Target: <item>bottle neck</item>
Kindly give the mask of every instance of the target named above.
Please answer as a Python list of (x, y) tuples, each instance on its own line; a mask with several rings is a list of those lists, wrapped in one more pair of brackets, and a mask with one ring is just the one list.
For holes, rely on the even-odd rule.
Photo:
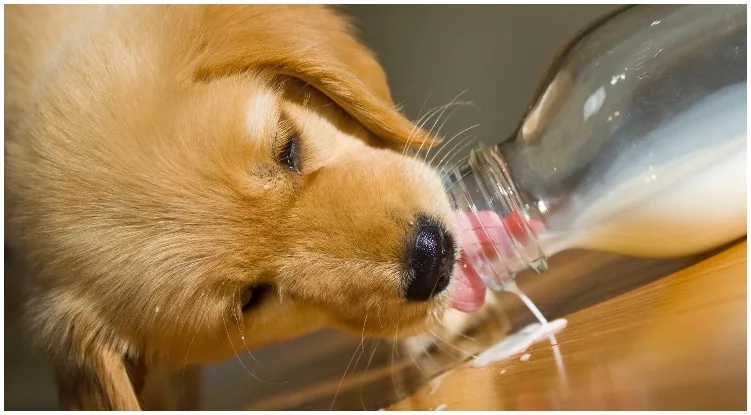
[(460, 238), (466, 262), (474, 268), (489, 288), (498, 291), (513, 283), (515, 275), (520, 271), (528, 268), (540, 273), (547, 271), (547, 258), (539, 246), (536, 234), (542, 223), (531, 218), (510, 173), (500, 146), (473, 149), (467, 158), (459, 165), (448, 169), (443, 175), (445, 189), (456, 210), (461, 234)]

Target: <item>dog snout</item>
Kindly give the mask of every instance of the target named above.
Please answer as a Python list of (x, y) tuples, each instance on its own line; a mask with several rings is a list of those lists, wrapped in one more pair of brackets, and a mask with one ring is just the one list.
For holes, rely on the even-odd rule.
[(406, 298), (411, 301), (425, 301), (430, 299), (442, 292), (448, 287), (454, 265), (455, 246), (453, 237), (445, 227), (435, 220), (425, 217), (420, 217), (415, 223), (412, 237), (407, 246), (409, 270), (406, 293)]

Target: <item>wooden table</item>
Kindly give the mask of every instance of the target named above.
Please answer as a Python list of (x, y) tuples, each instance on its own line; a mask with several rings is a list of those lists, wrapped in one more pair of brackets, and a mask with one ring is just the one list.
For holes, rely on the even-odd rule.
[(394, 410), (429, 410), (437, 408), (448, 410), (664, 410), (703, 410), (746, 409), (746, 254), (747, 246), (745, 240), (716, 255), (668, 276), (567, 316), (569, 326), (558, 334), (556, 347), (545, 340), (522, 353), (530, 355), (527, 361), (520, 361), (520, 353), (481, 369), (464, 364), (444, 374), (438, 385), (426, 386), (387, 409)]
[[(361, 336), (334, 332), (323, 332), (253, 353), (262, 364), (254, 364), (249, 356), (244, 357), (259, 378), (289, 382), (277, 384), (255, 382), (235, 359), (205, 372), (204, 409), (290, 410), (433, 409), (443, 404), (447, 409), (623, 409), (745, 408), (746, 373), (745, 242), (720, 254), (666, 261), (631, 258), (588, 251), (568, 251), (550, 258), (550, 270), (541, 276), (530, 272), (519, 274), (518, 283), (550, 319), (568, 317), (570, 325), (557, 336), (557, 350), (542, 342), (526, 352), (532, 357), (524, 364), (517, 355), (483, 370), (470, 368), (450, 356), (438, 353), (422, 359), (420, 370), (406, 354), (394, 355), (391, 342), (368, 341), (366, 355), (350, 365)], [(20, 288), (13, 285), (14, 279), (6, 277), (5, 332), (6, 370), (15, 381), (6, 386), (6, 409), (56, 410), (55, 385), (44, 357), (32, 352), (17, 317)], [(501, 318), (471, 335), (474, 341), (455, 345), (474, 354), (483, 350), (533, 319), (529, 312), (513, 294), (501, 293)], [(429, 385), (430, 377), (449, 371), (433, 394)], [(6, 254), (5, 275), (14, 272)], [(555, 350), (561, 354), (561, 366), (556, 366)]]

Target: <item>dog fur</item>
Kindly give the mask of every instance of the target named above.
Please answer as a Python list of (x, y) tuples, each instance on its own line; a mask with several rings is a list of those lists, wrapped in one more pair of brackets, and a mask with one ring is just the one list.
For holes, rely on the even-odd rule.
[[(374, 337), (418, 333), (446, 310), (453, 286), (428, 302), (408, 303), (401, 297), (404, 247), (415, 217), (427, 213), (455, 233), (451, 209), (436, 173), (422, 162), (403, 154), (406, 147), (430, 147), (438, 140), (405, 118), (393, 104), (382, 68), (353, 35), (351, 25), (333, 9), (321, 6), (5, 6), (5, 151), (6, 241), (28, 267), (27, 322), (34, 339), (47, 353), (55, 368), (62, 406), (69, 409), (134, 409), (167, 407), (168, 395), (148, 383), (169, 373), (226, 359), (244, 350), (288, 339), (328, 325)], [(275, 156), (288, 136), (299, 137), (303, 163), (299, 174), (281, 166)], [(271, 287), (249, 313), (241, 313), (241, 299), (249, 287)]]

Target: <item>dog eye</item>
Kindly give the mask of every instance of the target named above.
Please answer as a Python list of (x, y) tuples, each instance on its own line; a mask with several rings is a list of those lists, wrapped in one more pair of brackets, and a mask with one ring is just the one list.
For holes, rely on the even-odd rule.
[(248, 287), (241, 293), (241, 309), (243, 313), (250, 311), (259, 306), (266, 296), (273, 291), (273, 286), (266, 284), (261, 284)]
[(294, 172), (299, 173), (301, 172), (300, 152), (300, 139), (298, 135), (294, 134), (288, 138), (284, 144), (280, 149), (278, 157), (279, 163)]
[(241, 296), (241, 306), (242, 312), (245, 312), (250, 308), (251, 302), (253, 298), (253, 290), (250, 288), (246, 288), (243, 292)]

